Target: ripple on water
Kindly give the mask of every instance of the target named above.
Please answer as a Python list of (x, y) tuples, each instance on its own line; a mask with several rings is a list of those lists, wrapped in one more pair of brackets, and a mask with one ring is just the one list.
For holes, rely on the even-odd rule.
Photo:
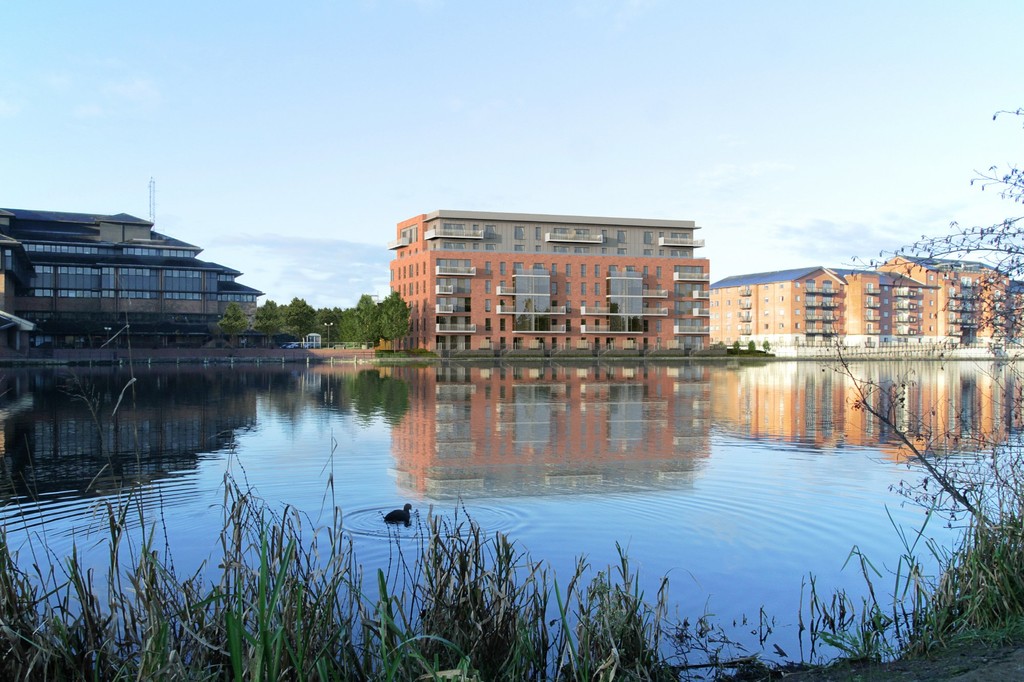
[(488, 504), (475, 500), (471, 506), (463, 504), (415, 506), (412, 511), (409, 525), (384, 523), (383, 517), (388, 510), (377, 508), (359, 508), (346, 510), (342, 519), (343, 530), (353, 536), (385, 539), (424, 538), (429, 535), (430, 518), (442, 519), (443, 525), (452, 534), (467, 533), (471, 521), (477, 523), (487, 536), (499, 531), (511, 535), (528, 524), (527, 515), (513, 508)]

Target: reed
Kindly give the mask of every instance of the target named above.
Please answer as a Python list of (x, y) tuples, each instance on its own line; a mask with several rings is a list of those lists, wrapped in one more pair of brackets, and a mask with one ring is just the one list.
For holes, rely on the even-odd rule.
[(619, 565), (599, 574), (581, 591), (587, 563), (581, 559), (555, 609), (550, 602), (556, 584), (546, 568), (501, 533), (487, 534), (471, 520), (428, 519), (426, 539), (411, 558), (400, 553), (401, 570), (377, 573), (374, 595), (364, 590), (362, 572), (343, 533), (340, 510), (326, 526), (316, 526), (292, 507), (276, 513), (227, 476), (224, 482), (224, 514), (217, 560), (179, 577), (168, 548), (156, 546), (153, 529), (129, 518), (142, 512), (132, 493), (105, 504), (107, 561), (101, 569), (89, 568), (76, 548), (64, 562), (48, 561), (44, 550), (23, 563), (0, 530), (0, 679), (181, 680), (428, 680), (667, 679), (673, 669), (660, 652), (667, 627), (664, 584), (653, 604), (647, 603), (622, 548)]

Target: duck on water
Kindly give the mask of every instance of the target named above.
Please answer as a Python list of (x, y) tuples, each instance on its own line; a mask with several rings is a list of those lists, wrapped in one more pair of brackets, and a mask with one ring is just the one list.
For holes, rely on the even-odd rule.
[(403, 509), (396, 509), (389, 512), (384, 516), (385, 523), (393, 524), (397, 524), (401, 523), (406, 525), (410, 525), (410, 512), (412, 508), (412, 504), (406, 503)]

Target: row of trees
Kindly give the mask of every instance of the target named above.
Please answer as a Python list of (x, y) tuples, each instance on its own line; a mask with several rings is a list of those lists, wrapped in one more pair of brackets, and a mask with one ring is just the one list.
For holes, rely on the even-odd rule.
[(268, 300), (257, 308), (254, 318), (250, 320), (238, 304), (230, 303), (219, 323), (221, 332), (233, 338), (249, 330), (262, 334), (267, 344), (277, 335), (288, 334), (300, 339), (311, 333), (321, 333), (325, 344), (345, 342), (376, 345), (380, 340), (393, 341), (408, 334), (410, 323), (410, 308), (397, 291), (378, 303), (368, 294), (362, 296), (355, 307), (344, 309), (335, 307), (315, 309), (302, 298), (294, 298), (287, 305)]

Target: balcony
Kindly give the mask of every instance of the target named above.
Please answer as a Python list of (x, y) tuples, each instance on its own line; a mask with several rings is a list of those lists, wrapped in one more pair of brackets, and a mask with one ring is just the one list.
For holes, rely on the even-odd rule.
[(485, 235), (485, 229), (478, 226), (473, 226), (469, 227), (460, 225), (443, 225), (426, 231), (425, 236), (426, 240), (441, 238), (468, 239), (479, 240), (483, 239)]
[(707, 308), (699, 307), (695, 307), (687, 312), (686, 310), (682, 311), (682, 314), (689, 314), (693, 316), (702, 317), (710, 317), (710, 310)]
[(747, 310), (751, 309), (752, 305), (750, 300), (740, 300), (739, 303), (739, 308), (742, 309)]
[(865, 313), (864, 319), (868, 321), (880, 321), (880, 316), (878, 312), (873, 310), (870, 310)]
[(710, 325), (674, 325), (673, 330), (673, 335), (704, 335), (710, 333)]
[(602, 315), (608, 315), (612, 312), (609, 307), (601, 306), (587, 306), (585, 305), (580, 307), (580, 316), (595, 315), (599, 316)]
[(658, 247), (681, 247), (700, 248), (705, 246), (705, 240), (701, 239), (694, 239), (691, 237), (658, 237)]
[(641, 311), (641, 316), (667, 316), (669, 312), (669, 309), (664, 307), (643, 307)]
[(444, 305), (437, 304), (435, 307), (435, 314), (453, 314), (455, 311), (455, 305)]
[(834, 295), (840, 292), (837, 288), (829, 287), (820, 287), (809, 285), (804, 290), (809, 294)]
[(677, 282), (688, 281), (709, 281), (710, 276), (708, 273), (696, 272), (677, 272), (679, 271), (673, 273), (673, 281)]
[(452, 333), (459, 333), (463, 334), (476, 332), (476, 324), (446, 323), (439, 323), (435, 325), (435, 330), (437, 334)]
[(566, 229), (545, 233), (545, 242), (563, 242), (593, 244), (603, 244), (605, 241), (604, 235), (600, 233), (594, 233), (587, 229)]
[(904, 298), (913, 297), (916, 295), (916, 291), (911, 289), (908, 287), (894, 287), (892, 291), (893, 291), (893, 296), (897, 298)]
[(387, 247), (390, 250), (394, 250), (398, 249), (403, 248), (411, 244), (411, 240), (409, 236), (404, 236), (400, 238), (388, 242)]
[(444, 265), (437, 265), (435, 268), (435, 274), (439, 276), (472, 276), (476, 275), (476, 267)]
[(864, 306), (867, 308), (876, 308), (880, 307), (880, 302), (878, 298), (869, 296), (865, 298)]
[(918, 321), (918, 317), (915, 315), (911, 315), (907, 313), (899, 313), (895, 316), (897, 322), (904, 323), (915, 323)]
[(544, 310), (536, 310), (532, 311), (516, 310), (514, 306), (504, 305), (497, 305), (496, 313), (500, 315), (567, 315), (567, 306), (557, 306)]
[(752, 287), (748, 286), (744, 286), (739, 288), (739, 295), (742, 297), (748, 297), (752, 295)]
[(435, 293), (441, 295), (450, 295), (454, 294), (455, 287), (452, 285), (436, 285), (435, 289)]
[(638, 335), (643, 333), (640, 331), (619, 329), (613, 330), (610, 325), (594, 324), (584, 324), (580, 326), (580, 332), (584, 334), (627, 334)]
[(894, 307), (898, 310), (917, 310), (918, 306), (917, 303), (911, 301), (905, 300), (899, 300), (895, 302)]
[(668, 298), (668, 291), (663, 289), (643, 289), (642, 296), (646, 298)]
[(748, 323), (752, 321), (752, 313), (748, 311), (742, 311), (738, 313), (738, 319), (742, 322)]
[[(530, 330), (519, 330), (513, 329), (512, 334), (531, 335), (539, 335), (552, 333), (555, 334), (564, 334), (567, 330), (567, 325), (551, 325), (548, 329), (538, 330), (540, 329)], [(539, 343), (537, 347), (539, 349)]]

